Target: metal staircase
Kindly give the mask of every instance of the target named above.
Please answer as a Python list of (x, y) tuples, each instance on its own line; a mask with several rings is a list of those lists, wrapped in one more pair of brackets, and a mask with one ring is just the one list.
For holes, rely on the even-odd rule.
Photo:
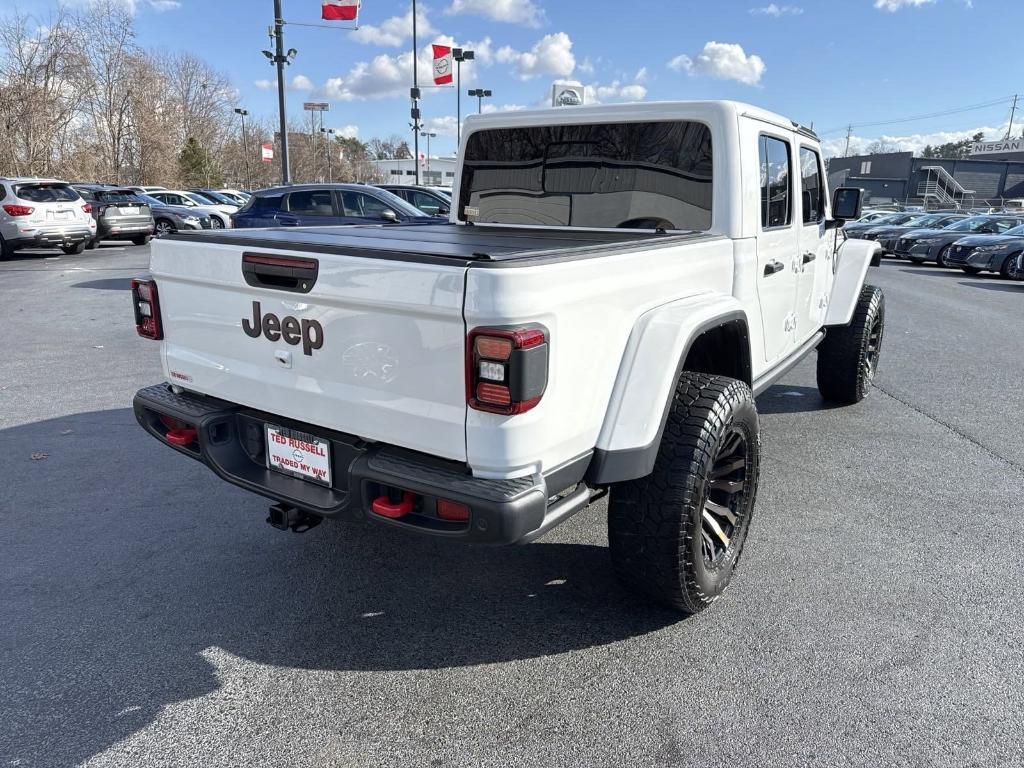
[(921, 182), (918, 189), (918, 196), (923, 199), (925, 208), (948, 206), (959, 208), (972, 205), (974, 201), (975, 191), (966, 189), (944, 168), (940, 166), (925, 166), (921, 169), (927, 172), (926, 180)]

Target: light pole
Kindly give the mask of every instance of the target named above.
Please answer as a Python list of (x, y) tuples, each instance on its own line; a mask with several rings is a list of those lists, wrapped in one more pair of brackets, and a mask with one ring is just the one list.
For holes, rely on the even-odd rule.
[(248, 110), (241, 108), (235, 108), (234, 112), (240, 116), (241, 122), (241, 129), (243, 152), (245, 167), (247, 189), (252, 190), (252, 183), (249, 162), (249, 152), (247, 142), (245, 123), (245, 117), (249, 114)]
[(417, 38), (417, 0), (412, 0), (412, 49), (413, 71), (413, 85), (410, 91), (411, 101), (411, 117), (413, 122), (415, 182), (418, 186), (420, 182), (419, 157), (420, 110), (418, 103), (421, 93), (418, 84), (418, 61)]
[(456, 84), (457, 102), (457, 146), (461, 146), (461, 63), (464, 61), (470, 61), (475, 59), (475, 52), (471, 50), (465, 50), (458, 48), (453, 48), (453, 57), (457, 65), (457, 80)]
[(328, 182), (333, 184), (333, 174), (332, 161), (334, 138), (336, 132), (334, 128), (328, 129), (321, 127), (320, 131), (326, 135), (326, 150), (328, 165)]
[(284, 66), (291, 63), (297, 54), (297, 49), (291, 48), (285, 53), (283, 36), (284, 26), (282, 7), (282, 0), (274, 0), (274, 23), (271, 34), (275, 44), (275, 52), (265, 50), (261, 53), (276, 66), (277, 77), (279, 116), (281, 140), (281, 156), (282, 184), (290, 184), (290, 173), (288, 147), (287, 125), (285, 95)]
[(421, 132), (419, 135), (427, 138), (426, 173), (430, 176), (430, 139), (437, 137), (437, 132)]
[(482, 102), (483, 98), (488, 98), (493, 95), (491, 90), (479, 89), (472, 89), (467, 92), (469, 96), (478, 98), (478, 114), (482, 114)]

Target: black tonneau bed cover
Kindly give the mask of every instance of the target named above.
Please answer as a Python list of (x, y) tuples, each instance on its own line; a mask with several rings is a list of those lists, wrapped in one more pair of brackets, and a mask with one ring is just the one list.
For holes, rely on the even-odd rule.
[(295, 227), (260, 229), (236, 229), (174, 234), (164, 239), (266, 249), (297, 251), (448, 264), (452, 261), (497, 266), (511, 262), (523, 263), (538, 260), (563, 260), (596, 256), (643, 248), (649, 248), (714, 237), (705, 233), (661, 233), (630, 230), (610, 231), (523, 228), (461, 225), (441, 222), (435, 224), (411, 225)]

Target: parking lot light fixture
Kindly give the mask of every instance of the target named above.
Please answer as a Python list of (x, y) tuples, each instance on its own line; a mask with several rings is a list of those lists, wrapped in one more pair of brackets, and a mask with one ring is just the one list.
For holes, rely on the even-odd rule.
[(472, 89), (467, 92), (469, 96), (478, 98), (478, 114), (482, 114), (482, 102), (483, 98), (489, 98), (493, 95), (491, 90), (487, 89), (481, 89)]

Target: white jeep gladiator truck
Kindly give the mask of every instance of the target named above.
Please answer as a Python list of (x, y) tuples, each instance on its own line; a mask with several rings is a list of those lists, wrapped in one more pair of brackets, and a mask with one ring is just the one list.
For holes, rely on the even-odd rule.
[(863, 285), (877, 242), (836, 239), (842, 223), (859, 215), (860, 191), (840, 188), (830, 201), (819, 142), (810, 129), (745, 103), (712, 101), (573, 108), (473, 117), (466, 122), (450, 220), (433, 224), (233, 230), (167, 237), (153, 243), (150, 278), (132, 283), (139, 335), (159, 340), (166, 382), (138, 391), (133, 403), (138, 422), (154, 437), (206, 465), (223, 479), (274, 500), (268, 521), (282, 529), (305, 530), (326, 518), (369, 521), (457, 541), (502, 544), (531, 542), (608, 492), (608, 531), (613, 568), (628, 586), (688, 613), (717, 599), (729, 582), (751, 523), (758, 480), (760, 441), (755, 396), (816, 349), (819, 391), (829, 400), (855, 404), (867, 394), (880, 357), (885, 303), (880, 289)]

